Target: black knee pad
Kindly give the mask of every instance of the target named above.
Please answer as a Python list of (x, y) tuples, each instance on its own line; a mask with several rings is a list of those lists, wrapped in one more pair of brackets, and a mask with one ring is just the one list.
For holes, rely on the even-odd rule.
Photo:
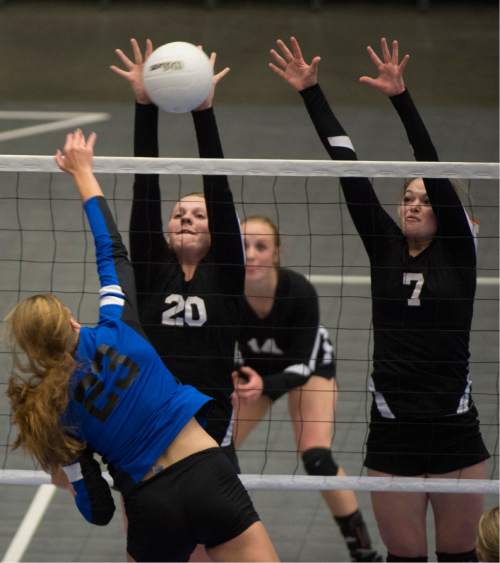
[(406, 557), (401, 557), (396, 555), (389, 552), (388, 552), (386, 561), (389, 562), (427, 562), (428, 560), (427, 554), (426, 556)]
[(474, 549), (466, 552), (458, 553), (452, 553), (436, 552), (438, 562), (474, 562), (478, 561), (477, 555)]
[(336, 476), (339, 468), (334, 460), (330, 449), (324, 448), (312, 448), (307, 450), (302, 454), (302, 458), (305, 470), (309, 475), (324, 476)]

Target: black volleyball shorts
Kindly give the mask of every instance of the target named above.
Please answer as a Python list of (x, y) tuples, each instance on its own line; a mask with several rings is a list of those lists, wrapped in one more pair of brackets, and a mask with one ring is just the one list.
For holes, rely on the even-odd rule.
[(472, 407), (469, 411), (463, 414), (418, 420), (387, 419), (380, 416), (374, 408), (372, 412), (372, 416), (366, 448), (367, 452), (364, 463), (367, 468), (391, 474), (403, 476), (412, 476), (434, 474), (443, 474), (474, 465), (488, 458), (489, 454), (481, 436), (476, 408)]
[(248, 493), (240, 481), (231, 463), (220, 448), (211, 448), (192, 455), (170, 466), (153, 477), (135, 486), (124, 498), (128, 524), (127, 551), (137, 561), (187, 561), (196, 544), (203, 544), (208, 548), (227, 542), (242, 533), (259, 519)]

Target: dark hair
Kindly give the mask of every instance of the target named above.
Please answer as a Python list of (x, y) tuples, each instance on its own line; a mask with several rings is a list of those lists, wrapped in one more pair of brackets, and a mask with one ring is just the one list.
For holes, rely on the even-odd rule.
[[(465, 191), (463, 187), (459, 181), (455, 179), (449, 179), (450, 184), (451, 184), (455, 191), (458, 195), (465, 195)], [(411, 183), (416, 180), (423, 180), (423, 178), (417, 177), (412, 177), (410, 178), (405, 178), (403, 186), (403, 194), (404, 194), (406, 190)]]

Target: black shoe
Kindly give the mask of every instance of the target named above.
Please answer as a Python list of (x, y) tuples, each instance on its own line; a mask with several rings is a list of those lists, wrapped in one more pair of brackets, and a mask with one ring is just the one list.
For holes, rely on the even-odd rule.
[(383, 557), (376, 550), (372, 549), (362, 548), (358, 548), (351, 553), (351, 561), (356, 562), (383, 562)]

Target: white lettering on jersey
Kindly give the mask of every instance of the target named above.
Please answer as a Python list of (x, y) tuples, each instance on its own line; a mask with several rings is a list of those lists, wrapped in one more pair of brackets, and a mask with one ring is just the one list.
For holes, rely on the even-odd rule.
[(261, 347), (260, 347), (256, 338), (253, 338), (247, 342), (248, 347), (251, 349), (254, 354), (263, 354), (284, 355), (283, 351), (278, 347), (274, 339), (275, 338), (268, 338)]
[(207, 320), (207, 313), (205, 304), (202, 298), (195, 296), (189, 296), (186, 300), (180, 294), (171, 294), (165, 299), (165, 303), (171, 306), (162, 313), (162, 324), (169, 326), (177, 326), (182, 327), (185, 323), (189, 326), (198, 327), (204, 325)]
[(416, 282), (415, 286), (410, 298), (408, 300), (408, 306), (420, 306), (421, 302), (419, 298), (424, 282), (424, 277), (422, 273), (412, 273), (405, 272), (403, 275), (403, 285), (411, 285), (412, 282)]
[(332, 364), (333, 360), (333, 346), (330, 340), (329, 334), (327, 329), (321, 326), (319, 332), (321, 338), (323, 355), (322, 361), (322, 365)]

